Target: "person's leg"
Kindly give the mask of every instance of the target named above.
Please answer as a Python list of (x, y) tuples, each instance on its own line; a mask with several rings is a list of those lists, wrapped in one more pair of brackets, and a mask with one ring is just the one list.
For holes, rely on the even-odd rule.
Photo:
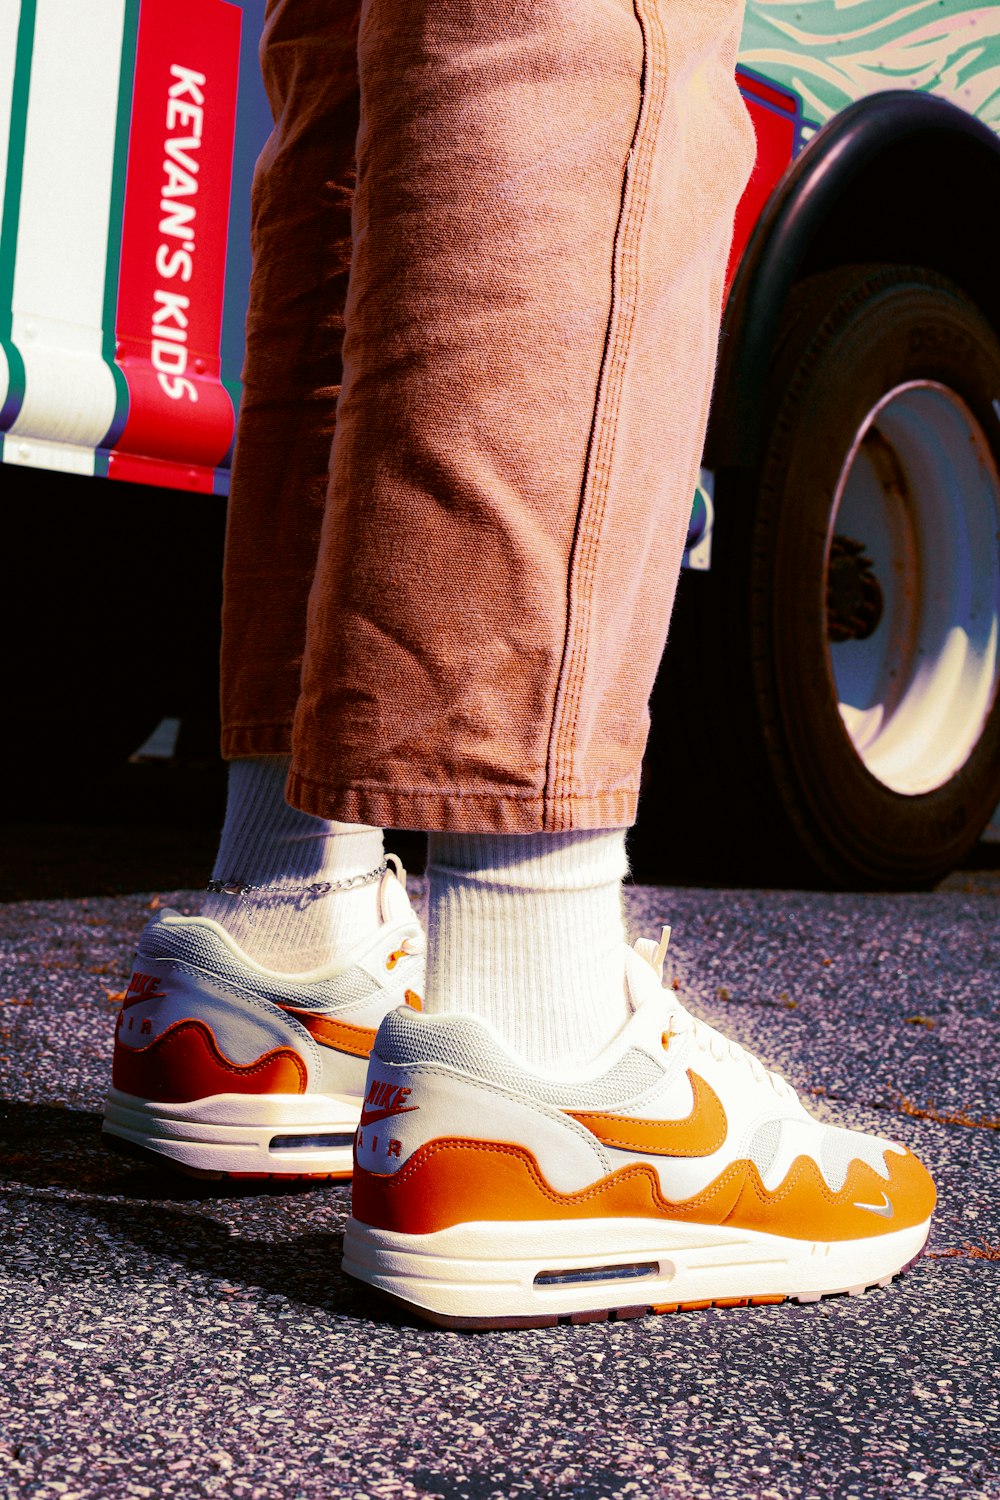
[(108, 1135), (183, 1168), (218, 1175), (301, 1177), (350, 1174), (352, 1138), (370, 1045), (384, 1013), (401, 1002), (417, 1003), (423, 987), (422, 935), (400, 882), (384, 861), (380, 828), (335, 823), (290, 808), (283, 795), (305, 632), (306, 602), (315, 561), (339, 384), (357, 121), (357, 0), (270, 0), (262, 47), (263, 68), (276, 126), (255, 173), (253, 212), (254, 268), (241, 413), (228, 517), (222, 667), (223, 752), (231, 761), (227, 811), (210, 889), (199, 918), (161, 911), (146, 925), (118, 1026), (105, 1126)]
[(621, 885), (626, 870), (625, 831), (585, 830), (577, 833), (508, 835), (436, 834), (430, 835), (427, 1011), (471, 1013), (491, 1023), (525, 1061), (557, 1071), (572, 1070), (596, 1055), (630, 1016), (624, 973), (625, 938)]
[(732, 212), (749, 163), (749, 128), (732, 79), (741, 6), (729, 0), (503, 0), (487, 8), (459, 0), (368, 1), (359, 37), (362, 115), (343, 387), (293, 742), (289, 798), (310, 815), (431, 828), (429, 1013), (390, 1012), (376, 1037), (359, 1126), (344, 1270), (433, 1319), (459, 1326), (583, 1319), (671, 1306), (815, 1296), (886, 1279), (921, 1249), (934, 1196), (925, 1172), (902, 1147), (820, 1126), (779, 1078), (686, 1013), (662, 987), (657, 947), (624, 948), (617, 902), (621, 831), (634, 814), (649, 691), (663, 645), (704, 428)]
[(579, 0), (471, 7), (462, 0), (395, 6), (375, 0), (366, 6), (360, 37), (362, 112), (344, 379), (294, 738), (291, 800), (314, 815), (446, 830), (447, 842), (431, 838), (429, 1008), (465, 1008), (498, 1022), (514, 1044), (541, 1062), (592, 1055), (626, 1020), (621, 913), (622, 833), (634, 814), (649, 695), (664, 639), (691, 507), (710, 388), (732, 214), (749, 165), (752, 132), (733, 80), (739, 2)]
[(628, 826), (634, 815), (651, 684), (662, 652), (694, 491), (712, 376), (732, 215), (752, 157), (752, 131), (733, 79), (740, 0), (504, 0), (486, 7), (461, 0), (369, 1), (359, 37), (362, 107), (344, 374), (293, 746), (290, 800), (316, 816), (454, 832), (531, 833)]
[(351, 254), (350, 221), (358, 115), (357, 34), (361, 0), (269, 0), (260, 54), (263, 76), (276, 125), (255, 170), (252, 201), (252, 270), (240, 415), (227, 516), (221, 673), (223, 754), (226, 759), (289, 754), (304, 646), (307, 603), (319, 541), (342, 368), (343, 312)]
[(220, 924), (244, 953), (271, 970), (301, 973), (324, 965), (370, 937), (380, 924), (379, 882), (385, 869), (382, 829), (331, 822), (300, 813), (285, 802), (288, 756), (238, 758), (230, 764), (226, 813), (219, 848), (201, 915)]
[[(227, 519), (221, 679), (224, 754), (231, 762), (226, 814), (204, 914), (220, 923), (245, 952), (274, 969), (305, 970), (337, 958), (378, 926), (377, 880), (343, 893), (342, 883), (377, 868), (382, 860), (381, 830), (312, 818), (289, 807), (285, 799), (292, 724), (304, 648), (306, 609), (319, 539), (342, 370), (343, 312), (351, 254), (351, 213), (359, 106), (357, 40), (360, 0), (268, 0), (260, 63), (276, 126), (256, 167), (253, 189), (252, 247), (253, 261), (240, 418)], [(332, 887), (322, 898), (294, 899), (287, 887)], [(234, 896), (224, 889), (235, 886), (260, 888)]]

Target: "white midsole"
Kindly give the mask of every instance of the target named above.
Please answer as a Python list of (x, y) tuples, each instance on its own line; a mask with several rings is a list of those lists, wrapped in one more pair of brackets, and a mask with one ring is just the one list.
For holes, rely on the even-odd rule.
[[(857, 1290), (889, 1280), (918, 1254), (927, 1238), (929, 1220), (918, 1226), (861, 1240), (817, 1242), (755, 1231), (651, 1219), (618, 1218), (565, 1221), (468, 1223), (424, 1235), (410, 1235), (373, 1228), (350, 1219), (344, 1238), (344, 1272), (418, 1308), (455, 1318), (490, 1318), (539, 1316), (641, 1305), (658, 1305), (767, 1296), (809, 1299), (836, 1292)], [(537, 1285), (538, 1275), (585, 1273), (615, 1267), (641, 1267), (637, 1274)]]
[[(360, 1099), (339, 1095), (264, 1095), (222, 1094), (178, 1104), (149, 1101), (111, 1089), (105, 1101), (104, 1131), (170, 1159), (180, 1165), (211, 1172), (301, 1175), (351, 1171), (354, 1135), (360, 1115)], [(332, 1137), (328, 1143), (312, 1144), (309, 1137)], [(303, 1138), (303, 1145), (295, 1144), (295, 1137)]]

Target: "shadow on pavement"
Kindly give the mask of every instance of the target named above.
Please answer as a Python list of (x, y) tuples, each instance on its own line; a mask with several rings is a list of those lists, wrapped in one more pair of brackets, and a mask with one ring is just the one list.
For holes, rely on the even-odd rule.
[[(103, 1144), (99, 1113), (7, 1100), (0, 1101), (0, 1176), (8, 1213), (26, 1212), (34, 1222), (49, 1220), (34, 1253), (20, 1239), (13, 1258), (34, 1278), (46, 1280), (46, 1266), (57, 1266), (60, 1281), (94, 1280), (93, 1225), (104, 1225), (115, 1250), (102, 1258), (104, 1274), (132, 1285), (139, 1279), (166, 1281), (195, 1290), (208, 1278), (214, 1297), (276, 1296), (351, 1318), (393, 1326), (408, 1326), (411, 1321), (341, 1275), (339, 1268), (343, 1242), (342, 1223), (349, 1207), (348, 1185), (202, 1182), (121, 1158)], [(280, 1238), (254, 1238), (226, 1221), (228, 1210), (246, 1198), (289, 1199), (289, 1234)], [(330, 1227), (296, 1229), (295, 1220), (331, 1217)], [(65, 1189), (73, 1196), (38, 1195), (38, 1189)], [(34, 1265), (35, 1255), (44, 1257), (45, 1265)]]
[(189, 1177), (156, 1164), (152, 1159), (123, 1151), (102, 1135), (102, 1114), (58, 1105), (29, 1104), (0, 1098), (0, 1182), (18, 1183), (33, 1187), (59, 1187), (135, 1201), (200, 1202), (267, 1196), (292, 1197), (316, 1191), (316, 1185), (299, 1181), (283, 1184), (279, 1181), (227, 1181)]

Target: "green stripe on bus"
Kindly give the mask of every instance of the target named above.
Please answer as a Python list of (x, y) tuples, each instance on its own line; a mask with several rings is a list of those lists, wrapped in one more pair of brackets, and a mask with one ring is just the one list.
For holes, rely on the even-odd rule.
[(115, 362), (117, 309), (126, 181), (139, 21), (140, 0), (126, 0), (122, 39), (119, 92), (109, 216), (109, 228), (102, 321), (102, 354), (114, 378), (116, 395), (115, 415), (100, 445), (101, 450), (111, 449), (121, 436), (127, 420), (129, 405), (129, 392), (125, 376)]
[(23, 402), (25, 389), (25, 371), (21, 355), (11, 341), (13, 285), (16, 259), (27, 115), (36, 15), (36, 0), (22, 0), (18, 32), (12, 95), (11, 115), (3, 216), (0, 226), (0, 339), (9, 367), (9, 385), (0, 413), (0, 431), (6, 431), (15, 421)]

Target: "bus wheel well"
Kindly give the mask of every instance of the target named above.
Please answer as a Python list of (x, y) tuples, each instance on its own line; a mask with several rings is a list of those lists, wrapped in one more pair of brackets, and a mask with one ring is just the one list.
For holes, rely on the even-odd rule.
[(978, 304), (995, 328), (1000, 324), (1000, 277), (996, 274), (995, 213), (1000, 197), (1000, 152), (986, 152), (945, 137), (922, 142), (911, 138), (896, 144), (847, 187), (835, 214), (808, 247), (800, 269), (800, 278), (857, 261), (924, 265), (949, 277)]
[(727, 311), (706, 460), (710, 467), (751, 467), (758, 461), (761, 426), (759, 402), (777, 331), (791, 288), (802, 280), (851, 264), (919, 265), (947, 276), (975, 302), (994, 329), (1000, 332), (1000, 279), (996, 272), (995, 209), (1000, 199), (1000, 142), (985, 126), (946, 101), (923, 95), (892, 93), (861, 101), (842, 114), (805, 149), (763, 215), (746, 254)]

